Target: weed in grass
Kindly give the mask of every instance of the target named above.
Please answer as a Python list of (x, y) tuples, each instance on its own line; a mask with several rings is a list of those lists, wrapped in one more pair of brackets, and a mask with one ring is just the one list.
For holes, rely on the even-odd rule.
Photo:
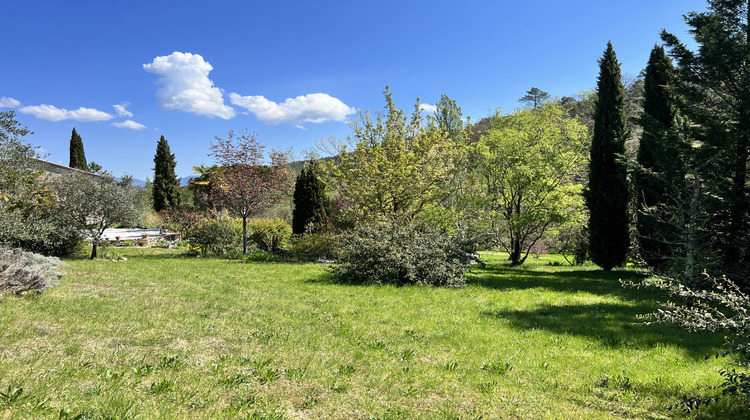
[(255, 359), (251, 364), (252, 368), (257, 372), (259, 372), (271, 364), (272, 360), (273, 359)]
[(250, 383), (252, 382), (252, 376), (241, 372), (239, 372), (232, 375), (227, 376), (219, 381), (220, 384), (227, 386), (235, 386)]
[(66, 409), (60, 409), (58, 415), (58, 419), (61, 420), (82, 420), (86, 417), (84, 417), (84, 413), (73, 414), (70, 408)]
[(79, 370), (80, 369), (85, 369), (89, 368), (93, 366), (91, 362), (89, 361), (79, 361), (77, 366)]
[(454, 371), (458, 369), (459, 363), (456, 361), (448, 361), (443, 364), (443, 366), (446, 370), (450, 371)]
[(278, 379), (281, 377), (281, 372), (277, 369), (269, 368), (259, 374), (259, 380), (261, 384), (264, 384), (276, 381)]
[(0, 404), (1, 404), (7, 407), (24, 401), (28, 398), (24, 393), (24, 389), (21, 387), (13, 387), (9, 386), (5, 392), (0, 391)]
[(100, 374), (99, 377), (104, 380), (109, 381), (115, 381), (123, 379), (124, 373), (111, 370), (112, 369), (107, 369), (107, 370)]
[(163, 357), (159, 365), (160, 368), (165, 369), (175, 369), (175, 370), (180, 368), (182, 363), (178, 356), (174, 356), (168, 357), (164, 356), (166, 357)]
[(319, 401), (317, 397), (313, 391), (309, 391), (304, 397), (303, 401), (302, 408), (307, 409), (309, 409), (315, 406)]
[(137, 367), (133, 367), (132, 366), (131, 371), (137, 375), (142, 376), (146, 376), (154, 372), (156, 368), (152, 365), (146, 363), (142, 365)]
[(130, 401), (121, 396), (116, 395), (111, 398), (108, 398), (103, 402), (94, 405), (93, 409), (93, 413), (83, 413), (82, 418), (107, 419), (110, 420), (120, 420), (136, 418), (137, 414), (133, 402)]
[(512, 368), (511, 362), (507, 362), (493, 361), (489, 360), (481, 366), (481, 370), (485, 371), (492, 374), (504, 375), (508, 373)]
[(354, 366), (348, 364), (346, 365), (339, 365), (338, 367), (338, 371), (340, 375), (347, 377), (351, 376), (354, 372), (355, 370)]
[(367, 343), (366, 344), (367, 348), (378, 350), (387, 348), (385, 343), (381, 341), (374, 340)]
[(616, 389), (627, 390), (632, 389), (632, 383), (630, 378), (626, 374), (624, 371), (623, 374), (618, 374), (612, 377), (608, 375), (603, 375), (597, 380), (596, 387)]
[(305, 376), (307, 372), (307, 367), (302, 367), (300, 368), (292, 368), (285, 370), (285, 375), (289, 381), (301, 381)]
[(256, 341), (261, 344), (268, 344), (274, 336), (273, 332), (269, 332), (264, 330), (255, 330), (257, 331), (253, 331), (250, 335), (250, 338)]
[(248, 410), (257, 408), (257, 405), (262, 405), (262, 399), (258, 396), (253, 393), (236, 397), (231, 400), (229, 404), (228, 410), (233, 413), (239, 413)]
[(206, 400), (202, 399), (198, 399), (190, 402), (188, 406), (191, 410), (201, 410), (206, 408), (210, 405), (209, 404)]
[(176, 379), (170, 380), (164, 379), (152, 383), (149, 388), (148, 392), (152, 394), (156, 394), (173, 392), (175, 388), (176, 383)]
[(345, 393), (348, 391), (349, 387), (348, 385), (344, 384), (333, 383), (330, 387), (331, 390), (336, 393)]
[(409, 348), (410, 349), (405, 349), (401, 352), (400, 357), (403, 360), (407, 361), (413, 359), (416, 353), (417, 352), (413, 349)]
[(488, 381), (483, 381), (479, 383), (479, 388), (480, 392), (485, 393), (490, 393), (494, 390), (497, 385), (497, 381), (493, 379), (492, 379)]
[(260, 410), (253, 412), (248, 418), (251, 420), (284, 420), (286, 417), (283, 412), (275, 409), (271, 411)]

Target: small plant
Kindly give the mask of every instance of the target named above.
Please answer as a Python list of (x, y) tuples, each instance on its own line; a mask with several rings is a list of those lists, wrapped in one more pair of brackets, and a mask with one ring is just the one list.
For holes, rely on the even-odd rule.
[(492, 374), (504, 375), (508, 373), (512, 368), (511, 362), (489, 361), (489, 360), (481, 366), (481, 370), (485, 371)]
[(459, 363), (455, 361), (447, 361), (449, 362), (445, 362), (443, 365), (444, 368), (449, 371), (453, 371), (457, 370)]
[(291, 225), (284, 221), (278, 218), (276, 219), (257, 219), (249, 220), (247, 224), (250, 239), (254, 242), (257, 247), (268, 252), (274, 252), (284, 247), (287, 243), (292, 233)]
[(285, 375), (289, 381), (301, 381), (305, 376), (307, 372), (307, 367), (302, 367), (304, 368), (292, 368), (285, 370)]
[(267, 369), (259, 374), (259, 380), (262, 385), (268, 383), (275, 381), (281, 377), (281, 372), (277, 369)]
[(170, 380), (165, 379), (155, 382), (153, 382), (149, 388), (149, 393), (154, 394), (164, 393), (168, 393), (174, 391), (176, 380)]
[(172, 369), (179, 369), (181, 365), (181, 362), (178, 356), (173, 356), (169, 357), (165, 356), (166, 357), (163, 357), (159, 365), (160, 368), (165, 369), (167, 368)]
[(415, 350), (413, 349), (404, 349), (401, 353), (400, 355), (401, 359), (407, 361), (412, 359), (415, 355)]
[(493, 379), (492, 379), (488, 381), (484, 381), (480, 382), (479, 387), (480, 391), (484, 393), (490, 393), (494, 390), (497, 385), (497, 381)]
[(252, 382), (252, 378), (250, 375), (240, 372), (227, 376), (219, 381), (220, 384), (227, 386), (235, 386), (250, 383)]
[(355, 370), (354, 366), (348, 364), (346, 365), (339, 365), (338, 367), (338, 371), (340, 375), (345, 376), (347, 377), (352, 375), (353, 374)]
[(23, 401), (27, 399), (27, 397), (24, 393), (24, 389), (21, 387), (13, 387), (9, 386), (5, 392), (0, 391), (0, 404), (1, 404), (7, 407)]

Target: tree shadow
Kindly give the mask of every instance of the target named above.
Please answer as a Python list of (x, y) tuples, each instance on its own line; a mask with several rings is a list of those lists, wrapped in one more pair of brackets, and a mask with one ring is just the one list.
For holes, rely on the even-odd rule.
[(716, 353), (724, 342), (723, 334), (709, 332), (689, 333), (671, 325), (663, 324), (647, 324), (638, 320), (636, 316), (654, 311), (654, 304), (647, 302), (631, 304), (598, 303), (592, 304), (545, 305), (529, 310), (503, 310), (482, 312), (483, 316), (493, 317), (504, 320), (516, 329), (543, 329), (561, 335), (572, 335), (589, 337), (607, 348), (617, 349), (622, 348), (645, 349), (667, 344), (682, 348), (690, 353), (691, 357), (700, 358)]
[(647, 295), (640, 290), (626, 288), (621, 285), (620, 281), (639, 283), (648, 276), (634, 271), (610, 271), (578, 269), (553, 272), (508, 266), (489, 266), (471, 272), (469, 284), (473, 284), (482, 287), (503, 290), (515, 289), (520, 290), (540, 288), (561, 292), (585, 292), (600, 295), (612, 294), (634, 298), (642, 298)]

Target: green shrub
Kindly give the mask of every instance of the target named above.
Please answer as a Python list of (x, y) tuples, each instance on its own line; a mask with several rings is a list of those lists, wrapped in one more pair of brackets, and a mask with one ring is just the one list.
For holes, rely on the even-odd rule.
[(241, 248), (242, 239), (241, 234), (242, 230), (241, 225), (231, 218), (207, 219), (193, 230), (189, 249), (204, 255), (227, 255)]
[(399, 285), (414, 284), (425, 284), (437, 286), (464, 287), (466, 282), (464, 274), (469, 265), (462, 244), (448, 234), (440, 230), (399, 225), (378, 225), (361, 227), (344, 235), (342, 239), (340, 264), (332, 269), (333, 273), (343, 281), (379, 284), (386, 283)]
[(289, 223), (283, 220), (277, 218), (275, 219), (252, 219), (247, 222), (248, 236), (258, 248), (270, 252), (278, 251), (286, 245), (292, 233), (292, 229)]
[(329, 232), (317, 232), (315, 233), (308, 233), (292, 236), (288, 250), (288, 255), (293, 259), (300, 261), (308, 261), (322, 259), (336, 259), (339, 253), (339, 249), (340, 245), (337, 236)]

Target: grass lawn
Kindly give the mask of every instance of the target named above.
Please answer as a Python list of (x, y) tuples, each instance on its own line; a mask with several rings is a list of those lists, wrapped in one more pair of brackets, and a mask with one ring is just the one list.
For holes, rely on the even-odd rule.
[(724, 337), (714, 334), (689, 334), (671, 326), (641, 324), (635, 316), (656, 309), (656, 291), (621, 288), (617, 279), (638, 280), (641, 276), (632, 270), (606, 273), (592, 267), (549, 266), (556, 256), (531, 259), (521, 268), (508, 267), (502, 254), (484, 254), (490, 265), (472, 269), (467, 289), (346, 285), (331, 281), (324, 264), (256, 263), (184, 257), (177, 250), (133, 249), (120, 251), (129, 258), (126, 262), (71, 260), (60, 285), (42, 296), (3, 299), (0, 312), (0, 418), (247, 418), (485, 418), (740, 418), (732, 400), (688, 414), (669, 407), (690, 396), (716, 394), (712, 386), (721, 382), (718, 370), (733, 364), (731, 359), (704, 358), (719, 351)]

